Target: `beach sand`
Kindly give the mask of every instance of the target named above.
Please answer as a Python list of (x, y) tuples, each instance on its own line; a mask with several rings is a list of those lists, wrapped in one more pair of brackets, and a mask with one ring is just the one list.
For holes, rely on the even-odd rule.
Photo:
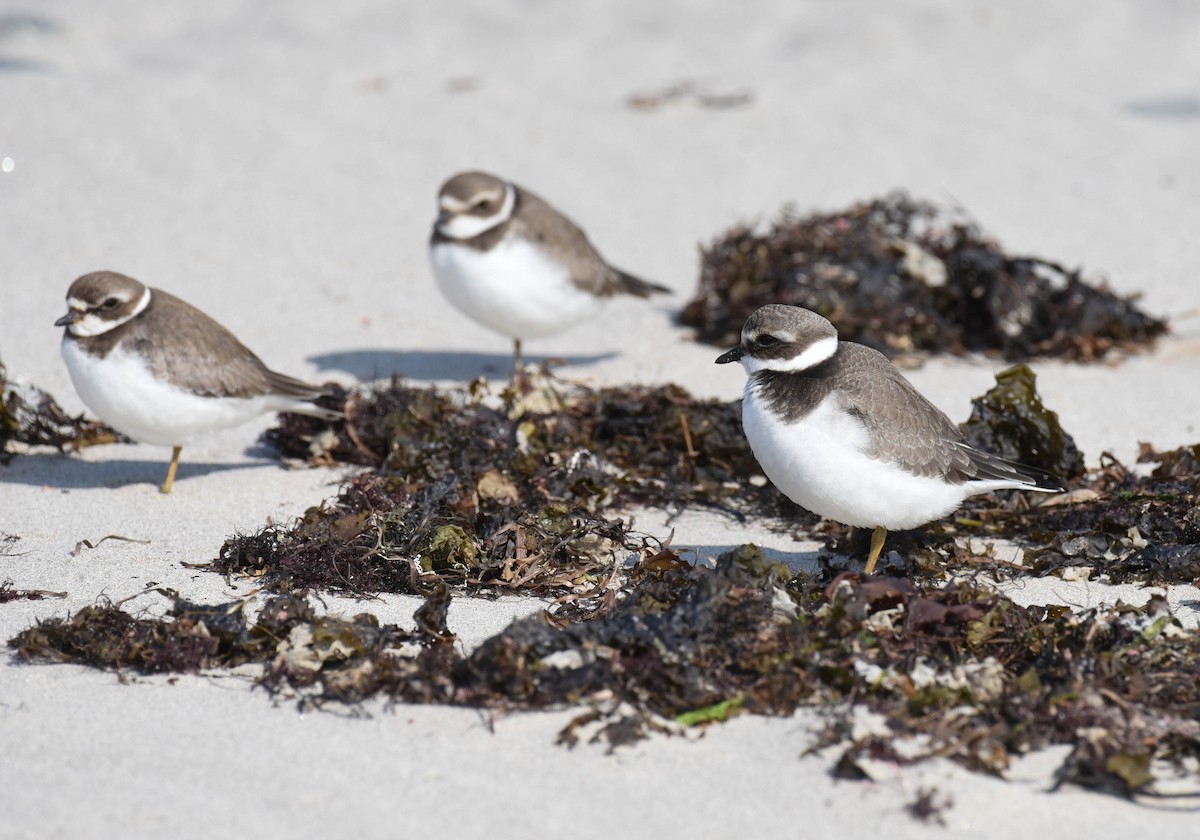
[[(580, 222), (609, 261), (676, 290), (669, 302), (616, 301), (601, 318), (527, 347), (529, 355), (569, 358), (560, 375), (594, 384), (678, 382), (699, 395), (734, 399), (745, 379), (672, 321), (695, 287), (699, 246), (737, 222), (769, 220), (787, 202), (803, 212), (836, 208), (895, 189), (965, 209), (1009, 249), (1076, 265), (1174, 323), (1153, 353), (1102, 364), (1036, 363), (1039, 389), (1094, 465), (1104, 451), (1131, 462), (1141, 440), (1166, 448), (1200, 441), (1200, 247), (1200, 8), (1181, 2), (658, 2), (271, 3), (45, 0), (39, 4), (0, 3), (0, 354), (10, 373), (49, 391), (71, 412), (83, 411), (57, 352), (66, 286), (81, 273), (112, 268), (177, 294), (219, 319), (276, 370), (349, 384), (396, 373), (415, 381), (454, 382), (508, 374), (509, 340), (477, 330), (438, 296), (424, 253), (438, 184), (455, 170), (487, 168), (537, 190)], [(919, 836), (1021, 838), (1038, 835), (1194, 837), (1195, 814), (1136, 805), (1071, 788), (1048, 793), (1061, 749), (1026, 757), (1001, 781), (938, 762), (885, 769), (876, 783), (834, 782), (828, 756), (803, 756), (820, 721), (813, 711), (782, 720), (743, 716), (694, 738), (656, 737), (608, 756), (602, 746), (557, 747), (554, 737), (573, 713), (490, 715), (460, 709), (371, 706), (365, 715), (304, 711), (252, 688), (248, 674), (143, 679), (71, 666), (26, 666), (0, 654), (0, 837), (532, 837)], [(37, 449), (0, 468), (0, 532), (20, 536), (0, 568), (20, 588), (66, 591), (67, 598), (0, 604), (0, 638), (107, 597), (117, 602), (155, 583), (207, 603), (246, 595), (251, 587), (181, 565), (214, 559), (227, 536), (291, 518), (333, 494), (342, 470), (285, 470), (257, 440), (266, 418), (187, 447), (173, 495), (157, 493), (170, 452), (145, 445), (104, 446), (69, 456)], [(674, 544), (710, 552), (755, 540), (794, 565), (810, 561), (817, 544), (692, 513), (675, 522)], [(908, 375), (951, 418), (962, 421), (1001, 365), (991, 360), (933, 360)], [(542, 606), (532, 599), (455, 599), (449, 621), (467, 647)], [(1024, 603), (1144, 602), (1152, 589), (1026, 580), (1011, 595)], [(749, 95), (748, 105), (714, 109), (689, 96), (642, 111), (627, 102), (687, 80), (715, 94)], [(416, 599), (390, 595), (375, 602), (328, 597), (330, 609), (410, 624)], [(914, 821), (903, 807), (930, 786), (953, 799), (942, 826)], [(1182, 620), (1195, 625), (1199, 592), (1175, 586), (1169, 595)], [(666, 536), (662, 513), (639, 511), (639, 528)], [(128, 608), (163, 609), (147, 595)]]

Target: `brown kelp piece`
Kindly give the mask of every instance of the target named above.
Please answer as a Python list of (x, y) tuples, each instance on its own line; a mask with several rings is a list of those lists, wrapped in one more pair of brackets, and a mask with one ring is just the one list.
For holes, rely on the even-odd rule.
[(1065, 480), (1079, 477), (1085, 473), (1084, 459), (1072, 436), (1063, 429), (1056, 413), (1044, 405), (1036, 389), (1036, 376), (1027, 365), (1020, 364), (996, 374), (996, 385), (983, 396), (974, 399), (971, 416), (960, 428), (972, 446), (1007, 459), (1035, 467)]
[(100, 422), (86, 419), (81, 415), (73, 417), (67, 414), (50, 395), (31, 385), (10, 381), (5, 366), (0, 362), (0, 463), (6, 463), (15, 454), (9, 448), (10, 443), (53, 446), (61, 450), (115, 442), (121, 438), (114, 431)]
[(896, 192), (837, 211), (799, 217), (789, 208), (763, 230), (743, 225), (720, 235), (703, 251), (697, 294), (683, 309), (681, 322), (696, 329), (700, 340), (723, 347), (735, 344), (746, 317), (765, 303), (783, 303), (809, 308), (834, 321), (842, 338), (864, 343), (892, 356), (913, 351), (960, 354), (985, 351), (1015, 362), (1048, 355), (1083, 361), (1101, 358), (1114, 349), (1139, 349), (1167, 330), (1166, 322), (1141, 312), (1131, 300), (1083, 280), (1078, 272), (1051, 260), (1009, 254), (964, 216)]
[(66, 596), (67, 592), (56, 592), (45, 590), (16, 589), (15, 582), (7, 578), (0, 582), (0, 604), (18, 600), (41, 600), (49, 598), (61, 598)]

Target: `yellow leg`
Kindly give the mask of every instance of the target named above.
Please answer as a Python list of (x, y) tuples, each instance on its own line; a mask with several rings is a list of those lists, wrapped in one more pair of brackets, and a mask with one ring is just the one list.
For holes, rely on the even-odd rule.
[(160, 493), (167, 494), (171, 492), (176, 474), (182, 448), (181, 446), (174, 446), (173, 453), (166, 478), (160, 489)]
[(869, 575), (873, 573), (876, 564), (884, 543), (887, 533), (887, 529), (882, 526), (876, 526), (872, 533), (870, 550), (865, 568), (865, 574)]
[(514, 340), (514, 364), (513, 383), (514, 391), (518, 394), (523, 394), (529, 390), (523, 359), (521, 340), (518, 338)]

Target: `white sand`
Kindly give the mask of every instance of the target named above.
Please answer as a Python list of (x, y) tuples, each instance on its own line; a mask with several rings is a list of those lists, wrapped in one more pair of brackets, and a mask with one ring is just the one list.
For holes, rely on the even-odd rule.
[[(741, 391), (741, 370), (712, 366), (717, 350), (690, 342), (669, 315), (695, 288), (696, 247), (737, 221), (770, 218), (788, 200), (803, 211), (836, 207), (895, 188), (965, 207), (1009, 248), (1084, 266), (1123, 292), (1142, 292), (1146, 309), (1175, 317), (1200, 306), (1200, 49), (1200, 7), (1180, 2), (916, 2), (610, 3), (105, 2), (0, 3), (0, 164), (0, 345), (6, 366), (81, 411), (57, 352), (65, 287), (82, 272), (111, 267), (173, 291), (217, 317), (276, 368), (309, 378), (387, 375), (448, 381), (506, 372), (508, 341), (476, 330), (438, 297), (423, 253), (439, 181), (459, 168), (489, 168), (528, 184), (574, 215), (613, 262), (678, 290), (671, 304), (616, 303), (605, 317), (527, 350), (582, 359), (565, 373), (599, 383), (676, 381), (702, 394), (732, 398)], [(510, 716), (494, 723), (469, 710), (401, 707), (363, 719), (277, 707), (241, 678), (132, 680), (77, 667), (21, 666), (0, 654), (0, 837), (608, 836), (1060, 836), (1195, 836), (1195, 816), (1141, 808), (1081, 791), (1044, 792), (1061, 750), (1029, 758), (1004, 783), (935, 763), (868, 785), (831, 782), (828, 758), (801, 758), (814, 720), (738, 719), (696, 741), (659, 738), (614, 755), (553, 745), (567, 714)], [(188, 448), (174, 495), (156, 493), (168, 453), (146, 446), (105, 447), (69, 458), (41, 450), (0, 468), (0, 531), (22, 537), (0, 568), (18, 587), (68, 591), (67, 599), (0, 605), (0, 639), (106, 596), (119, 600), (156, 581), (202, 601), (245, 595), (216, 576), (180, 566), (213, 558), (227, 535), (291, 517), (331, 494), (336, 472), (281, 470), (254, 442), (266, 419)], [(1131, 460), (1141, 439), (1166, 447), (1198, 441), (1200, 322), (1192, 313), (1152, 355), (1096, 367), (1038, 364), (1040, 390), (1094, 463), (1104, 449)], [(936, 360), (911, 378), (956, 420), (991, 382), (995, 363)], [(715, 92), (752, 91), (750, 107), (711, 111), (688, 101), (643, 113), (626, 107), (626, 96), (700, 78)], [(716, 548), (759, 538), (798, 563), (811, 547), (700, 515), (679, 522), (675, 543)], [(467, 644), (480, 640), (538, 604), (456, 600), (450, 620)], [(1031, 603), (1055, 598), (1079, 606), (1149, 593), (1033, 581), (1014, 596)], [(917, 824), (901, 811), (923, 784), (953, 796), (946, 829)], [(334, 607), (408, 622), (414, 600), (390, 597), (378, 603), (330, 599)], [(111, 541), (73, 556), (77, 542), (110, 534), (149, 540), (147, 544)], [(1181, 586), (1171, 598), (1194, 622), (1197, 591)]]

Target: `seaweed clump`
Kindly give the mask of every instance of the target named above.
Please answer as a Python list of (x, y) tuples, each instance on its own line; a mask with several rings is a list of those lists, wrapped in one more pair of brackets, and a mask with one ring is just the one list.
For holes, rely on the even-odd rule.
[(50, 395), (31, 385), (9, 382), (5, 365), (0, 362), (0, 463), (7, 463), (15, 453), (9, 449), (10, 443), (53, 446), (61, 450), (116, 442), (120, 439), (115, 431), (100, 422), (86, 419), (83, 415), (73, 417), (67, 414)]
[(380, 625), (375, 617), (364, 613), (350, 619), (318, 614), (303, 595), (276, 595), (265, 602), (253, 624), (246, 619), (247, 602), (240, 600), (214, 605), (192, 603), (168, 589), (154, 589), (171, 602), (165, 617), (135, 617), (123, 609), (123, 604), (104, 601), (82, 609), (65, 619), (54, 618), (38, 622), (9, 641), (8, 645), (24, 661), (45, 660), (67, 662), (141, 674), (186, 673), (258, 663), (274, 664), (279, 657), (289, 658), (299, 673), (302, 663), (347, 663), (357, 656), (376, 655), (405, 642), (423, 638), (420, 632), (413, 634), (394, 625)]
[[(952, 518), (912, 531), (889, 534), (888, 553), (881, 560), (885, 571), (928, 583), (962, 571), (1043, 577), (1053, 575), (1075, 580), (1086, 579), (1160, 586), (1179, 584), (1200, 585), (1200, 468), (1193, 462), (1198, 445), (1162, 452), (1144, 444), (1140, 461), (1161, 463), (1147, 476), (1104, 454), (1100, 466), (1071, 482), (1072, 490), (1032, 505), (1026, 493), (988, 494), (967, 499)], [(866, 554), (869, 533), (830, 522), (821, 525), (829, 552), (859, 556)], [(1009, 541), (1024, 550), (1019, 562), (1000, 561), (989, 544), (972, 550), (972, 542), (998, 540)]]
[(8, 603), (17, 600), (42, 600), (48, 598), (58, 598), (65, 597), (66, 592), (53, 592), (45, 590), (35, 590), (17, 589), (13, 581), (7, 578), (0, 582), (0, 604)]
[(974, 223), (948, 214), (934, 205), (897, 192), (835, 212), (798, 217), (787, 208), (762, 234), (747, 226), (735, 227), (704, 249), (697, 294), (683, 309), (681, 322), (696, 329), (700, 340), (723, 346), (734, 344), (747, 317), (762, 304), (781, 303), (805, 307), (826, 316), (837, 325), (842, 338), (864, 343), (892, 356), (913, 351), (958, 354), (984, 351), (1014, 362), (1050, 356), (1086, 361), (1102, 358), (1114, 349), (1137, 350), (1168, 330), (1165, 322), (1141, 312), (1132, 300), (1083, 281), (1079, 272), (1045, 259), (1007, 254)]
[(1200, 583), (1200, 444), (1163, 452), (1144, 444), (1138, 462), (1159, 464), (1147, 475), (1138, 474), (1109, 456), (1078, 485), (1077, 503), (1043, 506), (1019, 513), (1006, 526), (1026, 536), (1026, 563), (1036, 575), (1060, 574), (1087, 569), (1089, 576), (1103, 576), (1116, 583), (1141, 582), (1149, 584)]
[[(793, 505), (762, 478), (740, 428), (739, 404), (697, 400), (676, 386), (600, 389), (563, 385), (534, 410), (514, 411), (512, 402), (490, 405), (479, 389), (441, 391), (393, 382), (382, 388), (342, 395), (348, 419), (330, 426), (311, 418), (287, 414), (269, 435), (285, 455), (317, 461), (361, 458), (380, 467), (347, 481), (336, 500), (309, 510), (296, 525), (232, 538), (213, 567), (227, 574), (250, 574), (284, 590), (310, 587), (419, 593), (437, 579), (475, 591), (517, 591), (574, 598), (603, 586), (610, 593), (621, 573), (622, 559), (655, 541), (633, 534), (612, 512), (636, 504), (675, 511), (689, 505), (704, 505), (738, 517), (755, 516), (784, 528), (824, 535), (832, 553), (865, 554), (844, 526), (820, 520)], [(997, 385), (977, 400), (963, 431), (973, 445), (1070, 480), (1072, 492), (1051, 498), (1015, 492), (972, 497), (949, 519), (891, 538), (889, 556), (901, 556), (905, 575), (928, 582), (965, 567), (1014, 574), (1075, 574), (1084, 566), (1115, 581), (1186, 582), (1200, 577), (1196, 514), (1200, 469), (1190, 452), (1162, 454), (1166, 464), (1149, 477), (1136, 474), (1106, 456), (1099, 468), (1085, 473), (1079, 448), (1039, 397), (1031, 370), (1018, 365), (997, 375)], [(1026, 562), (1016, 565), (973, 554), (963, 536), (1007, 539), (1026, 549)]]
[[(346, 619), (315, 615), (303, 597), (277, 595), (249, 625), (239, 605), (200, 607), (176, 600), (170, 619), (134, 619), (112, 605), (41, 623), (9, 642), (22, 658), (73, 661), (152, 672), (260, 662), (259, 681), (271, 691), (297, 694), (302, 702), (358, 703), (373, 698), (510, 710), (591, 706), (559, 736), (569, 746), (590, 729), (612, 748), (657, 731), (709, 724), (740, 714), (788, 715), (805, 706), (831, 710), (828, 728), (814, 749), (838, 749), (841, 775), (870, 778), (867, 757), (912, 763), (932, 756), (948, 757), (971, 769), (1001, 775), (1014, 756), (1052, 744), (1070, 744), (1072, 751), (1060, 769), (1058, 780), (1121, 796), (1154, 795), (1155, 781), (1169, 765), (1194, 772), (1200, 752), (1200, 633), (1184, 630), (1159, 598), (1140, 609), (1126, 607), (1075, 614), (1065, 607), (1021, 607), (1002, 595), (960, 583), (923, 587), (902, 579), (848, 574), (815, 578), (770, 562), (751, 545), (718, 556), (713, 567), (690, 566), (669, 549), (643, 553), (615, 598), (575, 623), (538, 616), (518, 621), (464, 656), (443, 627), (447, 589), (436, 587), (418, 612), (416, 632), (380, 626), (368, 616)], [(857, 736), (848, 722), (855, 706), (886, 718), (887, 727)]]
[(713, 507), (735, 515), (779, 515), (793, 506), (763, 480), (747, 491), (743, 480), (759, 471), (741, 432), (738, 404), (696, 399), (677, 386), (593, 389), (544, 382), (536, 394), (489, 403), (480, 387), (450, 391), (409, 387), (396, 380), (379, 389), (342, 395), (346, 419), (331, 425), (288, 414), (267, 435), (286, 457), (344, 460), (378, 467), (348, 480), (335, 500), (309, 510), (293, 528), (274, 527), (227, 541), (213, 567), (226, 574), (253, 574), (287, 590), (317, 586), (357, 592), (421, 592), (436, 580), (478, 591), (514, 590), (551, 595), (576, 595), (611, 586), (627, 556), (654, 542), (635, 534), (612, 511), (638, 504), (676, 510), (692, 504)]
[[(1125, 466), (1106, 453), (1098, 467), (1071, 481), (1069, 492), (1030, 504), (1026, 493), (990, 494), (967, 499), (953, 519), (929, 525), (919, 531), (898, 533), (890, 538), (889, 547), (901, 555), (901, 566), (887, 565), (888, 571), (924, 581), (940, 580), (956, 569), (989, 570), (1006, 575), (1057, 576), (1073, 579), (1104, 579), (1112, 583), (1141, 583), (1147, 585), (1200, 584), (1200, 466), (1195, 459), (1200, 445), (1161, 452), (1144, 443), (1139, 462), (1159, 464), (1148, 475)], [(981, 556), (973, 554), (963, 536), (1008, 540), (1024, 549), (1020, 562), (1000, 562), (987, 547)], [(865, 553), (865, 534), (855, 534), (852, 540), (843, 526), (830, 525), (827, 546), (834, 551)]]
[(1045, 407), (1036, 389), (1036, 375), (1028, 366), (1020, 364), (998, 373), (996, 385), (983, 396), (974, 399), (971, 416), (960, 427), (968, 442), (974, 447), (1039, 469), (1062, 478), (1078, 478), (1085, 473), (1084, 458), (1070, 435), (1063, 430), (1056, 413)]
[(431, 482), (451, 471), (475, 478), (494, 470), (515, 486), (493, 489), (526, 505), (543, 494), (557, 499), (569, 495), (590, 508), (647, 504), (677, 509), (690, 505), (716, 506), (740, 514), (772, 515), (780, 512), (777, 493), (744, 488), (745, 478), (762, 475), (741, 430), (741, 403), (697, 398), (678, 385), (593, 388), (551, 379), (543, 373), (533, 394), (519, 397), (507, 390), (500, 402), (492, 401), (485, 385), (477, 381), (464, 390), (409, 386), (397, 378), (378, 388), (350, 391), (335, 385), (326, 407), (343, 411), (346, 418), (332, 423), (303, 415), (283, 414), (265, 437), (286, 458), (317, 464), (339, 462), (375, 467), (381, 475), (402, 477), (408, 484)]

